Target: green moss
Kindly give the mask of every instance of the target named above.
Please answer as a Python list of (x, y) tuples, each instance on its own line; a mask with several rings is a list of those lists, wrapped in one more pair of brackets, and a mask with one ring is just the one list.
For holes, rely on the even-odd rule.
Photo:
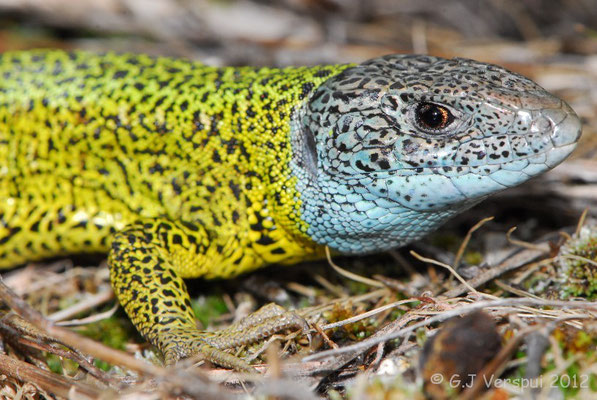
[(420, 328), (416, 330), (415, 335), (417, 344), (422, 348), (427, 340), (428, 340), (428, 334), (427, 336), (428, 331), (424, 328)]
[(127, 342), (133, 337), (139, 337), (133, 326), (125, 316), (119, 313), (111, 317), (79, 328), (79, 332), (83, 335), (98, 341), (112, 348), (123, 350)]
[(227, 306), (221, 295), (211, 295), (209, 296), (203, 296), (192, 302), (192, 308), (196, 318), (200, 321), (203, 327), (206, 328), (218, 317), (230, 311)]
[(483, 256), (481, 252), (477, 251), (468, 251), (470, 252), (466, 252), (464, 256), (464, 260), (467, 264), (472, 265), (478, 265), (482, 263), (483, 261)]
[(343, 396), (336, 390), (332, 389), (326, 393), (329, 400), (342, 400), (343, 398)]
[(94, 365), (98, 368), (106, 372), (110, 370), (112, 366), (107, 362), (97, 359), (95, 360), (94, 361)]
[(46, 358), (46, 362), (50, 370), (51, 371), (58, 374), (62, 375), (63, 370), (62, 365), (61, 359), (56, 355), (52, 354), (48, 354)]
[[(392, 310), (389, 316), (389, 320), (396, 320), (400, 318), (405, 315), (407, 311), (405, 310), (399, 309), (397, 308)], [(411, 305), (413, 309), (417, 307), (420, 303), (421, 302), (412, 302)]]
[(64, 359), (54, 354), (46, 353), (46, 363), (51, 371), (58, 374), (63, 375), (74, 376), (77, 372), (79, 365), (78, 363), (69, 359)]
[(442, 232), (435, 232), (430, 238), (431, 243), (435, 246), (440, 248), (449, 250), (455, 253), (458, 249), (462, 243), (463, 237), (464, 236)]
[(563, 298), (572, 296), (583, 297), (592, 300), (597, 299), (597, 227), (592, 225), (582, 228), (579, 234), (574, 236), (560, 248), (556, 266), (558, 273), (557, 281), (561, 288), (560, 292)]
[[(574, 341), (574, 346), (579, 349), (588, 349), (591, 345), (595, 345), (595, 342), (597, 339), (593, 337), (587, 333), (583, 331), (578, 331), (578, 332)], [(588, 353), (593, 353), (590, 351), (588, 351)]]
[(352, 296), (354, 296), (368, 293), (371, 289), (371, 286), (363, 283), (348, 279), (344, 279), (343, 282), (348, 290), (348, 293)]
[(585, 393), (590, 390), (594, 391), (596, 390), (591, 388), (590, 378), (595, 378), (594, 374), (587, 375), (586, 372), (581, 371), (578, 364), (574, 362), (566, 371), (566, 372), (558, 376), (557, 380), (550, 382), (556, 384), (564, 395), (564, 398), (568, 399), (577, 398), (577, 395), (582, 391)]

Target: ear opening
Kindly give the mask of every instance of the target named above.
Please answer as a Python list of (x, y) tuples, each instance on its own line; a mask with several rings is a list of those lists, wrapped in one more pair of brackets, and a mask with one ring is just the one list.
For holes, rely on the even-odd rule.
[(314, 176), (318, 175), (317, 174), (318, 168), (318, 160), (316, 143), (314, 135), (312, 131), (308, 127), (304, 127), (302, 131), (303, 140), (302, 143), (302, 148), (304, 164), (303, 167), (310, 173)]

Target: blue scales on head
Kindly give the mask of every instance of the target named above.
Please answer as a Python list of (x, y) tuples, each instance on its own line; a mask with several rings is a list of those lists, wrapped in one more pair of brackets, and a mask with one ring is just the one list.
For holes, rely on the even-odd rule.
[(322, 84), (294, 117), (291, 135), (293, 149), (292, 172), (298, 178), (297, 188), (301, 195), (301, 217), (308, 225), (307, 234), (315, 241), (345, 253), (362, 253), (393, 248), (417, 239), (433, 230), (450, 217), (472, 206), (491, 194), (522, 183), (560, 163), (572, 152), (581, 133), (580, 120), (566, 103), (550, 94), (531, 80), (500, 67), (463, 59), (444, 59), (426, 56), (394, 55), (374, 59), (344, 71)]

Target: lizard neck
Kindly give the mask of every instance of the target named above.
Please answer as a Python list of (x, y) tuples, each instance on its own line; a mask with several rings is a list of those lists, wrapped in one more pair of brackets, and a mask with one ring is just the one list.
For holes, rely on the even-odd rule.
[(266, 263), (294, 263), (301, 260), (319, 258), (323, 255), (323, 246), (313, 241), (308, 232), (309, 226), (301, 216), (302, 208), (305, 200), (300, 189), (302, 176), (296, 174), (292, 164), (297, 151), (292, 142), (294, 125), (311, 95), (320, 85), (351, 65), (332, 65), (307, 68), (290, 68), (279, 71), (283, 73), (272, 75), (266, 85), (258, 89), (267, 95), (271, 108), (256, 110), (259, 122), (255, 124), (260, 133), (255, 135), (249, 135), (256, 141), (250, 145), (255, 170), (259, 172), (251, 179), (251, 189), (247, 194), (252, 223), (252, 231), (261, 233), (258, 239), (253, 241), (257, 251)]

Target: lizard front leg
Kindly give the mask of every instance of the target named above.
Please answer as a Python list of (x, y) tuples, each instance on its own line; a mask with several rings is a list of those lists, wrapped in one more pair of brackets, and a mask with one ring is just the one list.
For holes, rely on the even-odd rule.
[(290, 328), (306, 329), (307, 325), (302, 318), (269, 305), (242, 321), (220, 332), (201, 332), (196, 326), (187, 290), (182, 278), (189, 270), (209, 272), (209, 268), (217, 268), (216, 261), (206, 256), (210, 247), (209, 235), (200, 227), (189, 228), (167, 220), (138, 221), (114, 235), (108, 261), (112, 285), (120, 302), (140, 333), (163, 352), (167, 364), (172, 364), (181, 359), (199, 354), (210, 361), (223, 366), (246, 371), (253, 370), (248, 363), (224, 351), (260, 340), (278, 331)]

